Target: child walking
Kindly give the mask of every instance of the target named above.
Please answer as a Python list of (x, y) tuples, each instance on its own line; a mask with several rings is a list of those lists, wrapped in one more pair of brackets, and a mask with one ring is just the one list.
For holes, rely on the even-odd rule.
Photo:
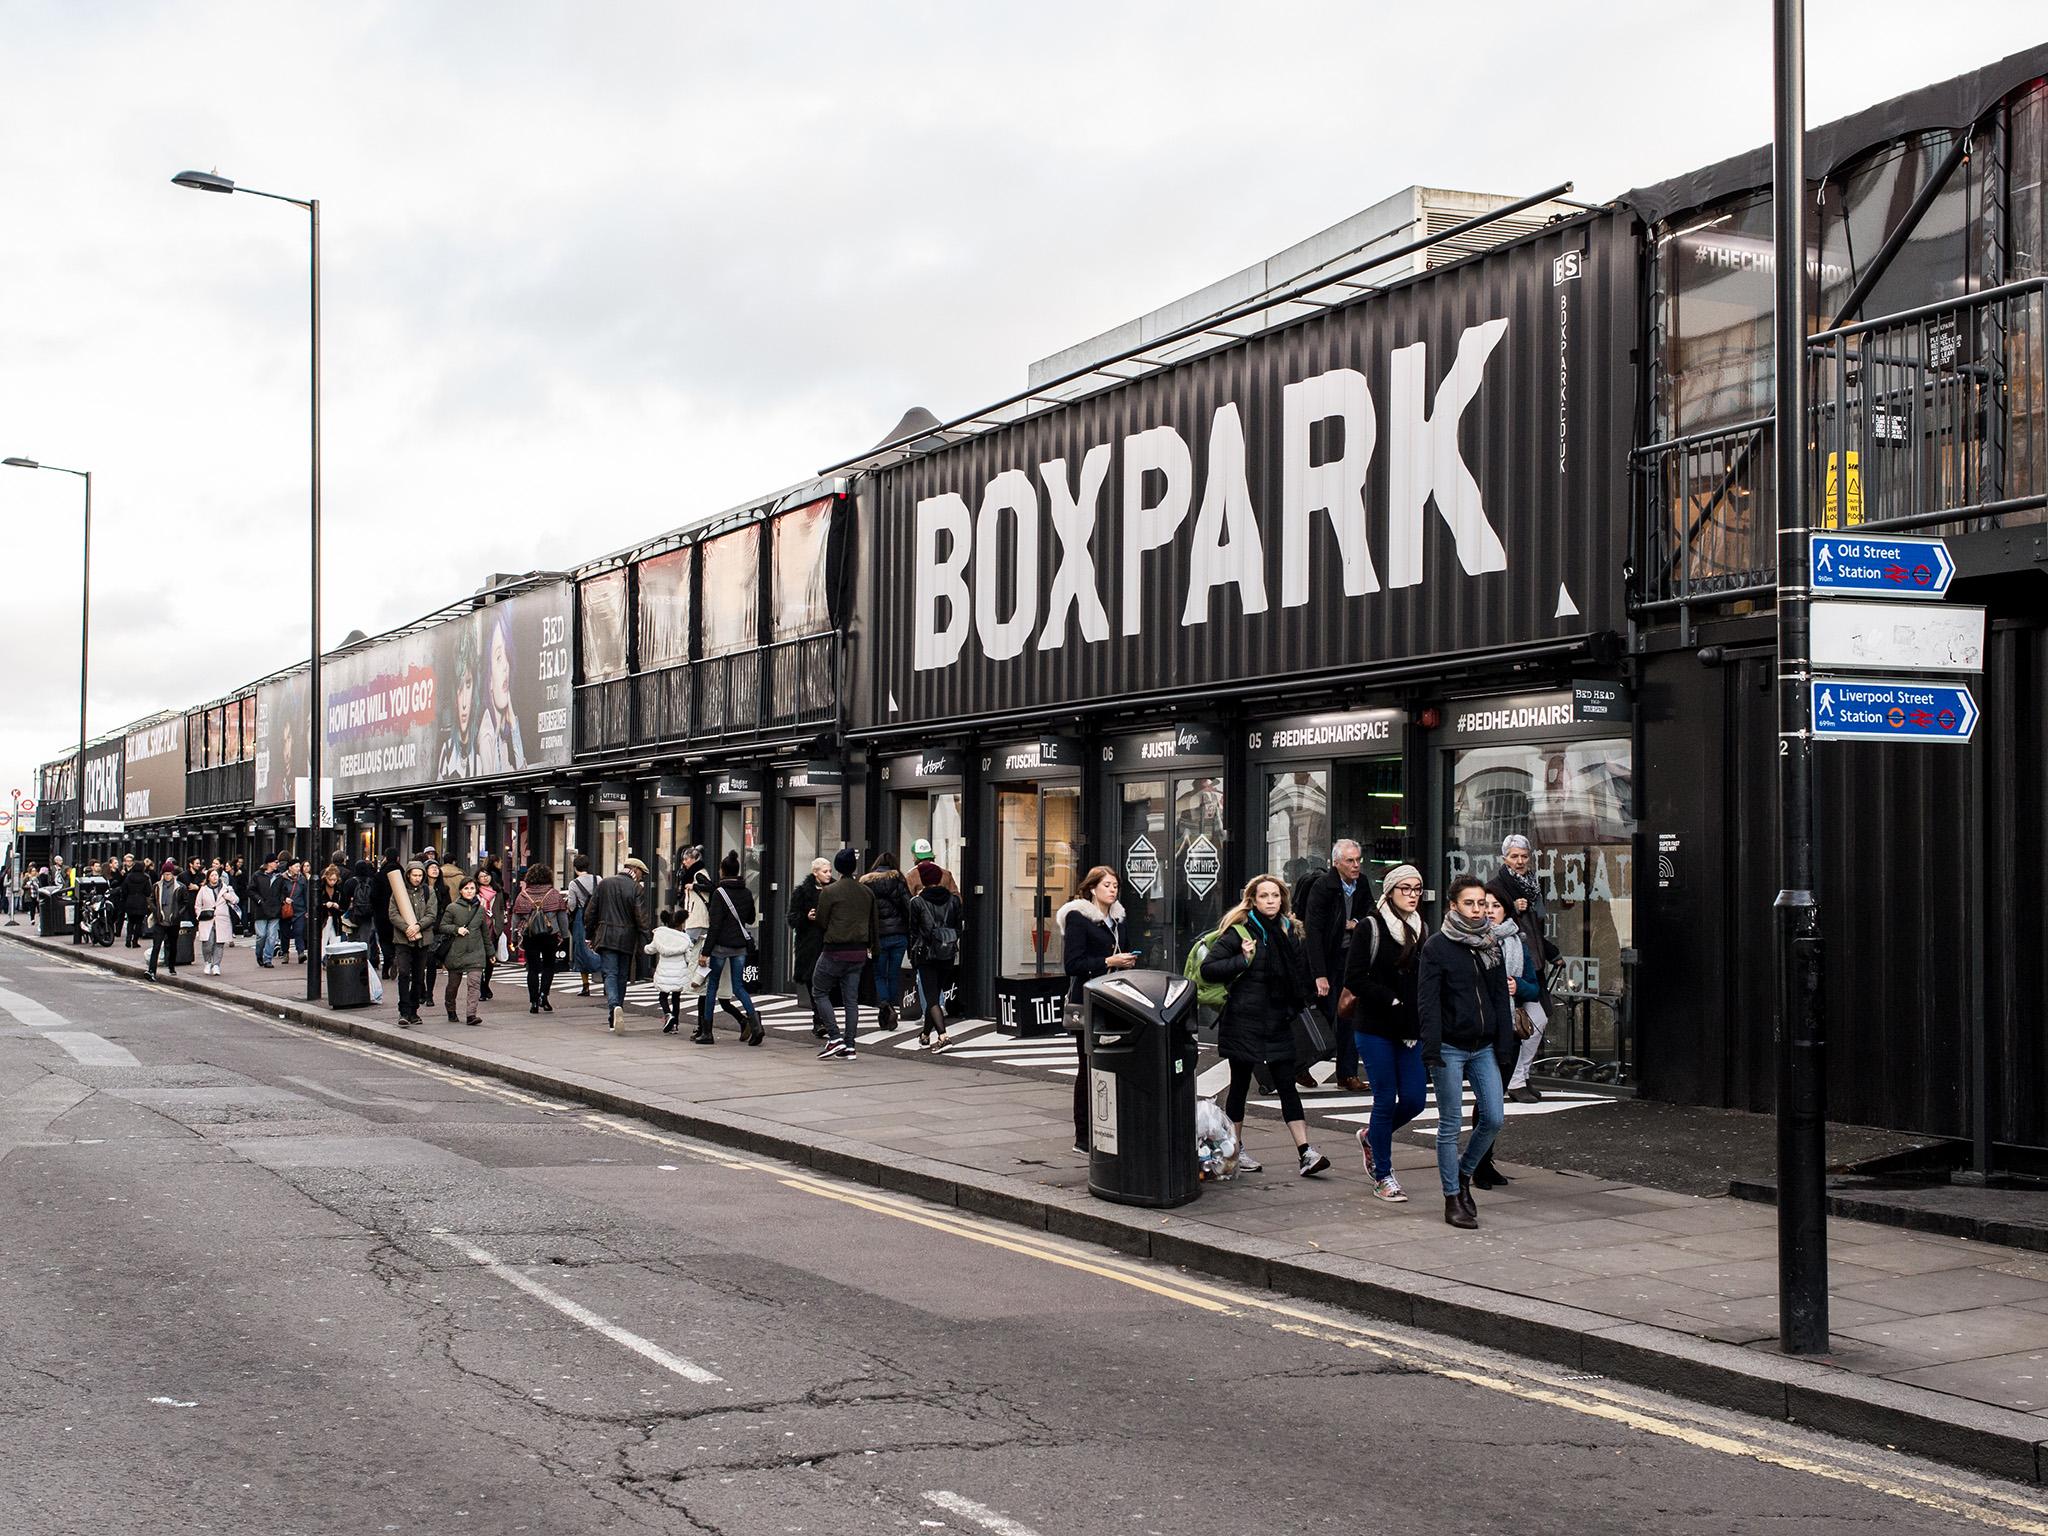
[[(684, 931), (684, 912), (665, 910), (659, 913), (659, 923), (644, 951), (656, 957), (655, 979), (659, 1001), (665, 1020), (662, 1032), (668, 1034), (678, 1031), (684, 993), (694, 991), (698, 947)], [(693, 1038), (695, 1043), (711, 1043), (708, 1030), (700, 1029)]]

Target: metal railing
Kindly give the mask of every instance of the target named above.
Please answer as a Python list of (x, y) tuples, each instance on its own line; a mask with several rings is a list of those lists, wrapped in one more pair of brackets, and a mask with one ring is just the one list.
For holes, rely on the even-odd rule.
[(742, 739), (808, 725), (829, 726), (837, 719), (839, 700), (839, 636), (829, 633), (791, 639), (577, 688), (578, 755), (641, 747)]
[[(1817, 333), (1810, 340), (1809, 488), (1814, 526), (1956, 533), (2042, 518), (2048, 506), (2048, 279), (2035, 278)], [(1763, 418), (1650, 445), (1634, 454), (1636, 493), (1630, 601), (1635, 612), (1679, 609), (1769, 595), (1775, 585), (1775, 509), (1772, 502), (1773, 421)]]

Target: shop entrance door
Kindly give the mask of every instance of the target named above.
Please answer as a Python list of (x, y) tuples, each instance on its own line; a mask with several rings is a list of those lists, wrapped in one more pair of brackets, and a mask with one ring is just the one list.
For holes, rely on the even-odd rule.
[(758, 797), (744, 800), (719, 804), (717, 819), (717, 846), (708, 856), (714, 860), (714, 874), (728, 852), (737, 852), (740, 858), (741, 876), (759, 911), (761, 899), (761, 865), (763, 853), (762, 804)]
[(1233, 898), (1222, 871), (1227, 828), (1220, 773), (1190, 773), (1170, 777), (1122, 778), (1116, 784), (1117, 843), (1111, 861), (1118, 874), (1127, 920), (1126, 942), (1146, 969), (1180, 970), (1196, 939), (1216, 926)]
[(569, 868), (572, 818), (566, 814), (548, 817), (548, 843), (547, 860), (558, 886), (566, 886), (573, 877), (573, 871)]
[(1377, 902), (1382, 878), (1392, 867), (1409, 860), (1403, 761), (1398, 755), (1274, 767), (1265, 773), (1266, 809), (1266, 854), (1263, 870), (1282, 876), (1291, 894), (1303, 875), (1329, 868), (1332, 847), (1341, 838), (1359, 842), (1364, 858), (1359, 890), (1370, 893), (1367, 907)]
[(1074, 847), (1079, 831), (1080, 788), (1077, 783), (1022, 783), (1001, 785), (995, 796), (996, 961), (998, 1022), (1023, 1033), (1049, 1032), (1058, 1026), (1059, 999), (1066, 989), (1062, 934), (1055, 914), (1074, 894), (1079, 875)]

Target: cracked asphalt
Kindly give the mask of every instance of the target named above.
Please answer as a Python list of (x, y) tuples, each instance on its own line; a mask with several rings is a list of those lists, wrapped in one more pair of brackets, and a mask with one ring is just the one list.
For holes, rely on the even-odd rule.
[[(11, 949), (0, 949), (0, 1000), (31, 998), (60, 1025), (0, 1011), (0, 1531), (12, 1536), (142, 1533), (576, 1532), (865, 1533), (987, 1530), (1053, 1536), (1203, 1532), (1593, 1533), (1975, 1529), (1978, 1515), (1901, 1499), (1905, 1460), (1634, 1393), (1643, 1419), (1745, 1434), (1803, 1464), (1777, 1464), (1583, 1407), (1541, 1367), (1414, 1335), (1372, 1345), (1334, 1311), (1282, 1323), (1187, 1277), (681, 1141), (489, 1082)], [(133, 1055), (136, 1064), (85, 1064), (79, 1031)]]

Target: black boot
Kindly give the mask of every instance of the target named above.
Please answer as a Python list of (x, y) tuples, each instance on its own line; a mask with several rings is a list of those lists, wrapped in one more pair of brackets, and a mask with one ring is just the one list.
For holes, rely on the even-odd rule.
[(1474, 1171), (1470, 1182), (1472, 1186), (1484, 1190), (1488, 1190), (1503, 1186), (1511, 1181), (1508, 1176), (1498, 1171), (1490, 1151)]
[(889, 1004), (881, 1004), (878, 1009), (878, 1031), (889, 1032), (897, 1029), (899, 1018), (897, 1007)]
[(1475, 1215), (1469, 1213), (1463, 1200), (1458, 1196), (1446, 1196), (1445, 1201), (1445, 1211), (1444, 1218), (1447, 1224), (1460, 1229), (1476, 1229), (1478, 1224)]
[(747, 1015), (733, 999), (720, 997), (717, 1004), (718, 1008), (735, 1021), (743, 1041), (749, 1033)]
[(749, 1046), (760, 1046), (765, 1038), (765, 1031), (759, 1013), (750, 1007), (744, 1014), (742, 1030), (743, 1037)]
[(712, 1030), (712, 1009), (709, 999), (702, 999), (699, 1004), (695, 1032), (691, 1038), (691, 1043), (703, 1045), (715, 1045), (715, 1037)]
[(1455, 1197), (1462, 1211), (1476, 1225), (1476, 1206), (1471, 1193), (1472, 1184), (1470, 1178), (1461, 1174), (1459, 1194)]

